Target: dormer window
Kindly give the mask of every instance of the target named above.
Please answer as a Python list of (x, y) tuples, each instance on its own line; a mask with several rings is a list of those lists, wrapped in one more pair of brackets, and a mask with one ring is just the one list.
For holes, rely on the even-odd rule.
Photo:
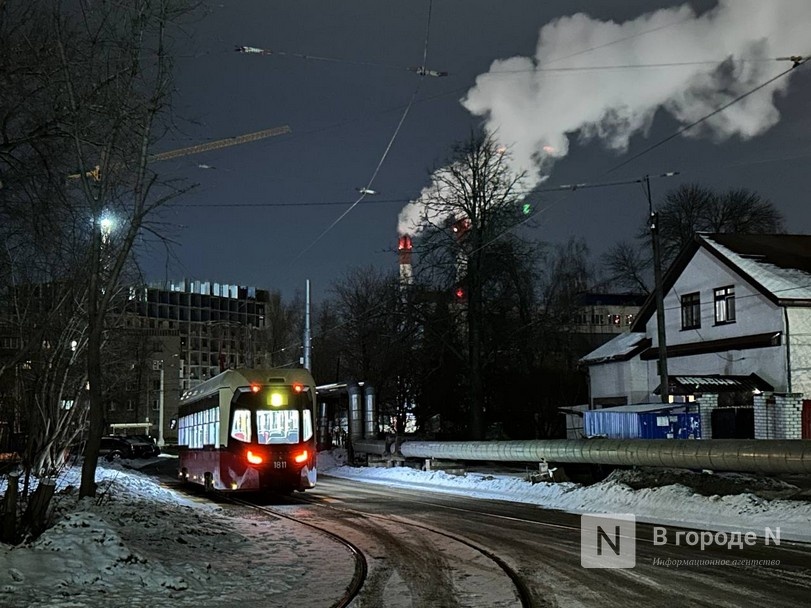
[(725, 287), (714, 289), (714, 298), (715, 324), (723, 324), (732, 323), (736, 321), (735, 304), (735, 297), (734, 286), (729, 286)]

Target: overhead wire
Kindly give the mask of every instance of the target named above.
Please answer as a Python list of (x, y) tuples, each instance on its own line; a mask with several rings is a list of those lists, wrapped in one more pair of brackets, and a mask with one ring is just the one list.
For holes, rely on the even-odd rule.
[[(732, 106), (790, 73), (798, 67), (806, 64), (811, 57), (803, 57), (801, 61), (795, 61), (794, 65), (752, 88), (696, 120), (676, 130), (672, 133), (639, 152), (615, 165), (598, 176), (598, 179), (611, 173), (625, 166), (656, 149)], [(574, 187), (571, 191), (551, 202), (542, 208), (537, 210), (519, 222), (506, 229), (471, 252), (472, 253), (480, 251), (536, 217), (569, 197), (575, 189)]]
[[(332, 200), (327, 201), (269, 202), (263, 202), (243, 203), (239, 202), (217, 203), (172, 203), (172, 207), (209, 208), (255, 208), (341, 206), (353, 204), (354, 200)], [(807, 158), (811, 156), (811, 152), (801, 153), (739, 161), (721, 164), (709, 163), (704, 163), (695, 171), (716, 171), (728, 168), (777, 162), (783, 162)], [(638, 178), (623, 181), (599, 184), (582, 183), (566, 184), (545, 188), (516, 189), (516, 194), (523, 195), (543, 193), (581, 190), (612, 185), (621, 185), (637, 183), (642, 184), (644, 178)], [(358, 204), (369, 205), (402, 204), (413, 202), (413, 198), (405, 197), (401, 198), (382, 198), (366, 199)], [(689, 172), (682, 169), (681, 174)]]
[[(365, 199), (370, 190), (398, 135), (405, 120), (409, 113), (424, 80), (425, 74), (423, 70), (412, 93), (411, 97), (383, 153), (380, 158), (374, 171), (365, 187), (361, 189), (361, 194), (359, 198), (324, 230), (306, 247), (297, 255), (293, 259), (290, 263), (294, 263), (313, 247), (359, 204)], [(425, 68), (427, 56), (431, 22), (432, 6), (433, 0), (429, 0), (426, 28), (423, 49), (422, 67)]]

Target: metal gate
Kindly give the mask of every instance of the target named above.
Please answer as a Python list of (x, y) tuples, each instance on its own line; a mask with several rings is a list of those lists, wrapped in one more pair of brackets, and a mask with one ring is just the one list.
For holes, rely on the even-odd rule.
[(811, 400), (804, 400), (803, 403), (802, 413), (801, 432), (801, 439), (811, 439)]
[(712, 439), (754, 439), (754, 411), (752, 407), (723, 407), (712, 410)]

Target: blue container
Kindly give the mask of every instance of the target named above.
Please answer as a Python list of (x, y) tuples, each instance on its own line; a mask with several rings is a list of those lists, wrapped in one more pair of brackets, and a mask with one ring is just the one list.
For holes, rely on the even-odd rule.
[(640, 437), (639, 413), (633, 412), (616, 412), (608, 410), (593, 410), (584, 412), (584, 432), (587, 437), (603, 437), (623, 439), (632, 439)]
[[(588, 437), (603, 437), (619, 439), (701, 439), (700, 415), (696, 413), (673, 413), (671, 408), (653, 407), (644, 405), (634, 406), (622, 406), (600, 410), (588, 410), (584, 412), (584, 434)], [(685, 406), (679, 406), (682, 410)]]
[(701, 432), (700, 414), (696, 413), (639, 413), (639, 420), (640, 438), (651, 439), (701, 439)]

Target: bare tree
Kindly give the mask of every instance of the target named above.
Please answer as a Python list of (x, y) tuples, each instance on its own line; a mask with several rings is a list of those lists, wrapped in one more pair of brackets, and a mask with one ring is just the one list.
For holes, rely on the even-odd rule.
[[(720, 233), (779, 233), (784, 231), (783, 215), (772, 203), (757, 193), (746, 189), (733, 189), (720, 194), (708, 188), (695, 184), (686, 184), (666, 194), (663, 203), (658, 207), (659, 229), (663, 268), (669, 267), (679, 253), (693, 238), (697, 232)], [(635, 245), (628, 242), (617, 243), (608, 253), (605, 266), (615, 284), (650, 293), (652, 260), (649, 227), (641, 227)]]
[[(465, 361), (468, 372), (469, 402), (469, 437), (480, 440), (485, 435), (485, 392), (483, 369), (486, 363), (484, 349), (485, 336), (484, 309), (485, 286), (497, 259), (495, 243), (503, 238), (514, 238), (508, 230), (519, 223), (522, 176), (512, 173), (508, 165), (508, 153), (492, 136), (473, 132), (466, 141), (456, 145), (447, 164), (433, 173), (431, 186), (422, 195), (426, 218), (433, 218), (434, 230), (424, 231), (420, 253), (430, 267), (443, 273), (455, 283), (464, 306), (464, 322), (467, 338)], [(446, 230), (449, 217), (453, 230)]]
[(778, 233), (783, 231), (783, 220), (782, 215), (771, 202), (754, 192), (744, 189), (732, 189), (724, 193), (720, 194), (694, 184), (682, 186), (667, 194), (659, 210), (659, 228), (664, 262), (668, 266), (696, 232), (725, 233)]
[[(109, 317), (121, 292), (122, 278), (130, 265), (133, 242), (148, 227), (149, 214), (184, 189), (160, 180), (148, 165), (152, 146), (166, 126), (163, 120), (171, 98), (171, 39), (168, 28), (190, 10), (186, 0), (135, 0), (125, 3), (101, 3), (82, 0), (69, 4), (55, 0), (7, 0), (0, 9), (0, 38), (9, 55), (0, 60), (0, 81), (11, 85), (3, 90), (0, 130), (0, 176), (4, 215), (14, 217), (33, 200), (31, 225), (17, 222), (15, 249), (9, 249), (6, 258), (13, 263), (25, 249), (25, 236), (33, 235), (31, 248), (42, 254), (39, 281), (52, 283), (65, 280), (67, 270), (80, 277), (85, 295), (73, 305), (85, 315), (86, 374), (89, 385), (89, 431), (82, 474), (80, 496), (95, 495), (95, 473), (104, 421), (104, 378), (102, 372), (102, 349), (114, 324)], [(56, 263), (64, 253), (72, 265)]]
[(649, 293), (652, 280), (649, 276), (652, 271), (652, 257), (645, 254), (639, 244), (624, 240), (613, 245), (604, 256), (604, 265), (608, 274), (608, 281), (612, 284), (636, 293), (645, 294)]

